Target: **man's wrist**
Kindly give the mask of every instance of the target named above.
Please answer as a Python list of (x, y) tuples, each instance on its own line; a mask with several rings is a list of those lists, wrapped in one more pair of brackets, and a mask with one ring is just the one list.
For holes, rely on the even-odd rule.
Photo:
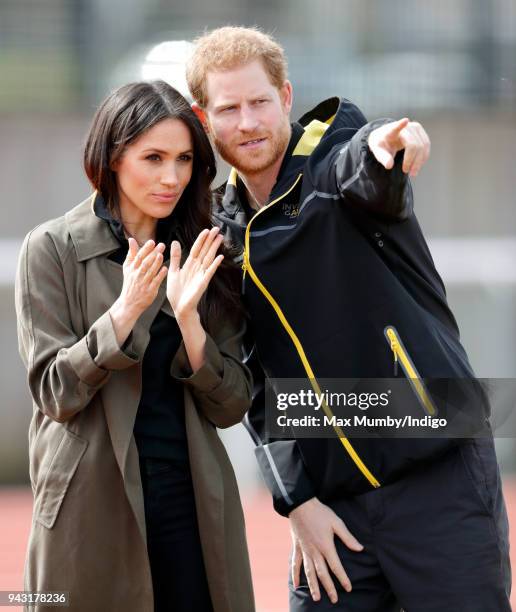
[(313, 505), (313, 504), (316, 500), (318, 501), (316, 497), (315, 496), (305, 500), (298, 504), (289, 511), (288, 515), (287, 515), (289, 519), (291, 518), (293, 513), (299, 514), (295, 511), (303, 507), (306, 507), (307, 503), (309, 505)]

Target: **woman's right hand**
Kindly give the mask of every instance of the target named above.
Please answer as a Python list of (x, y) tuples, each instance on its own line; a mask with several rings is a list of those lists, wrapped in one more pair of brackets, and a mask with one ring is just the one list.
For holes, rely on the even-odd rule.
[(156, 297), (160, 286), (167, 275), (167, 268), (162, 265), (165, 246), (162, 242), (155, 245), (154, 240), (149, 240), (140, 249), (134, 238), (129, 238), (129, 249), (123, 265), (123, 273), (124, 277), (122, 290), (119, 299), (137, 318), (150, 306)]
[(156, 297), (161, 284), (166, 277), (168, 271), (166, 267), (162, 265), (165, 245), (161, 243), (155, 244), (153, 240), (149, 240), (139, 249), (135, 238), (129, 238), (129, 250), (123, 265), (123, 284), (121, 293), (110, 309), (110, 313), (118, 342), (120, 346), (124, 343), (137, 320), (152, 303)]

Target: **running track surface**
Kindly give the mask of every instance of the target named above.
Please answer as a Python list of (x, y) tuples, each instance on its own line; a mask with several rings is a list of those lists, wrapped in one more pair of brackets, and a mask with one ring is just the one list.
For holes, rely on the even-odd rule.
[[(286, 612), (288, 608), (286, 587), (290, 540), (287, 520), (280, 517), (274, 513), (268, 494), (264, 491), (259, 491), (253, 494), (247, 494), (243, 501), (244, 505), (249, 546), (257, 606), (257, 612)], [(13, 590), (21, 590), (24, 555), (30, 526), (32, 501), (31, 492), (26, 488), (0, 488), (0, 591)], [(516, 477), (506, 477), (504, 488), (511, 526), (516, 526)], [(512, 564), (516, 568), (516, 529), (512, 529), (511, 540)], [(18, 607), (8, 607), (8, 611), (22, 610)], [(516, 610), (516, 596), (513, 595), (513, 606)]]

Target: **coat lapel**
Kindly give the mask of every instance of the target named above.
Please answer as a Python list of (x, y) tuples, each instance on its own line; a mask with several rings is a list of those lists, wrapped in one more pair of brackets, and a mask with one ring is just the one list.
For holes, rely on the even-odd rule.
[[(137, 451), (133, 435), (134, 424), (141, 396), (141, 376), (142, 366), (141, 360), (134, 366), (118, 372), (100, 391), (106, 420), (116, 459), (123, 477), (127, 495), (134, 512), (142, 534), (145, 540), (145, 527), (144, 510)], [(105, 283), (102, 291), (95, 290), (94, 304), (91, 305), (93, 320), (108, 309), (120, 293), (123, 280), (122, 266), (104, 257), (96, 259), (96, 273), (99, 277), (98, 282)], [(132, 343), (141, 348), (142, 358), (149, 341), (151, 324), (161, 308), (172, 316), (173, 314), (166, 296), (165, 284), (162, 284), (155, 300), (139, 318), (132, 331)]]
[(227, 572), (226, 545), (226, 526), (224, 520), (224, 488), (219, 459), (212, 450), (221, 442), (214, 439), (211, 444), (205, 443), (212, 438), (218, 437), (215, 428), (206, 421), (200, 418), (191, 393), (185, 384), (184, 395), (186, 428), (188, 433), (189, 458), (195, 494), (198, 521), (204, 560), (213, 600), (214, 610), (230, 610), (229, 579)]
[[(87, 313), (85, 324), (86, 329), (104, 313), (108, 310), (120, 294), (123, 283), (123, 267), (107, 257), (119, 247), (119, 243), (106, 222), (95, 215), (93, 209), (94, 195), (67, 213), (66, 219), (78, 261), (84, 263), (86, 271), (86, 302), (83, 306), (83, 312)], [(100, 391), (107, 425), (117, 463), (122, 474), (127, 495), (135, 515), (144, 540), (146, 539), (143, 498), (139, 470), (137, 450), (133, 435), (134, 424), (141, 396), (141, 359), (136, 365), (125, 370), (118, 371)], [(150, 338), (150, 326), (161, 308), (168, 316), (174, 316), (166, 295), (166, 283), (162, 283), (155, 300), (138, 319), (132, 331), (132, 337), (128, 340), (140, 348), (142, 359)]]

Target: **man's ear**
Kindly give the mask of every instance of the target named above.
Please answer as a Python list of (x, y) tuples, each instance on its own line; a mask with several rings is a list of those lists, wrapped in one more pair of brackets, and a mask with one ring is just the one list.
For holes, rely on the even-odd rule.
[(293, 90), (291, 82), (288, 80), (286, 80), (280, 90), (280, 96), (285, 109), (289, 114), (291, 110), (293, 102)]
[(194, 112), (201, 123), (206, 133), (209, 134), (209, 128), (205, 111), (195, 102), (193, 102), (191, 106), (193, 111)]

